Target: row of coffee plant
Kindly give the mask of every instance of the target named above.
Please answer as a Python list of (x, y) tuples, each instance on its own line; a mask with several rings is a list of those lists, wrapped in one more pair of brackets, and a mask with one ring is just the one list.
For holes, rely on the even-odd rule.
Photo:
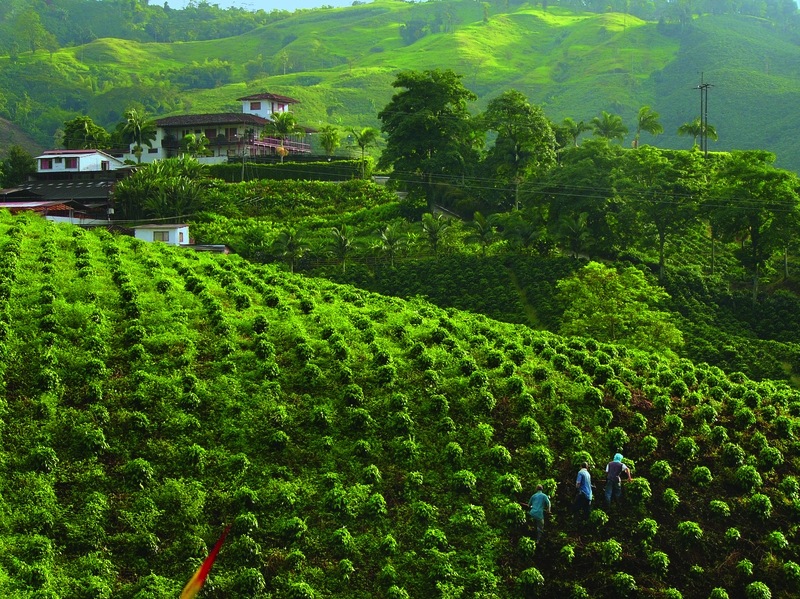
[[(226, 525), (232, 528), (201, 596), (220, 598), (514, 597), (539, 596), (788, 597), (800, 592), (800, 557), (795, 523), (799, 513), (800, 393), (782, 382), (753, 380), (709, 365), (640, 352), (587, 339), (568, 338), (432, 304), (418, 297), (405, 300), (287, 272), (282, 266), (253, 264), (237, 257), (209, 254), (0, 213), (0, 283), (3, 393), (0, 462), (6, 466), (0, 484), (0, 594), (11, 597), (176, 597)], [(618, 450), (634, 474), (619, 503), (606, 508), (602, 496), (603, 467)], [(587, 522), (570, 514), (576, 471), (587, 460), (598, 491)], [(541, 483), (554, 503), (539, 544), (522, 506)]]

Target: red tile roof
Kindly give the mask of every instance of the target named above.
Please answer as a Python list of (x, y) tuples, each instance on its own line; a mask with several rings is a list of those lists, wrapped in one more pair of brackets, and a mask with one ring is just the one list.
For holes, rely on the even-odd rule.
[(268, 93), (260, 93), (236, 99), (239, 101), (247, 101), (270, 100), (291, 104), (300, 103), (299, 100), (286, 96)]
[(263, 126), (270, 121), (256, 115), (244, 113), (220, 113), (216, 114), (205, 114), (181, 115), (161, 118), (155, 121), (156, 125), (161, 127), (180, 126), (196, 126), (211, 125), (234, 124), (246, 124)]

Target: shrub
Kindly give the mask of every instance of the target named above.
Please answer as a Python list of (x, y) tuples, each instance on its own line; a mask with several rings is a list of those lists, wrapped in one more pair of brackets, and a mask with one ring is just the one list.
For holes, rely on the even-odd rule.
[(762, 479), (756, 467), (749, 465), (743, 465), (738, 468), (735, 474), (735, 482), (740, 489), (746, 492), (750, 492), (761, 487), (762, 485)]
[(681, 437), (675, 445), (675, 452), (682, 458), (687, 461), (692, 461), (696, 459), (699, 453), (699, 447), (693, 438), (689, 437)]
[(604, 511), (595, 509), (590, 512), (589, 521), (593, 525), (598, 529), (604, 527), (608, 523), (609, 519), (608, 515)]
[(651, 454), (655, 452), (658, 447), (658, 442), (657, 438), (651, 435), (647, 435), (640, 440), (639, 449), (642, 456), (646, 456)]
[(775, 530), (768, 534), (766, 539), (766, 543), (770, 550), (778, 552), (786, 549), (789, 547), (789, 543), (784, 534), (780, 531)]
[(796, 590), (800, 588), (800, 565), (793, 561), (788, 561), (783, 564), (783, 571), (787, 582), (787, 586), (792, 590)]
[(655, 575), (665, 579), (667, 574), (670, 561), (668, 555), (665, 553), (660, 551), (656, 551), (648, 554), (648, 562)]
[(571, 564), (574, 560), (575, 556), (575, 545), (566, 545), (561, 548), (560, 553), (561, 556), (567, 564)]
[(606, 565), (611, 565), (622, 560), (622, 555), (623, 549), (621, 544), (614, 539), (602, 542), (597, 542), (592, 544), (592, 548), (599, 558), (600, 562)]
[(696, 485), (700, 486), (704, 486), (710, 484), (713, 479), (711, 472), (709, 468), (704, 466), (699, 466), (694, 468), (691, 477), (692, 482)]
[(655, 537), (658, 531), (658, 524), (655, 519), (646, 518), (637, 523), (636, 532), (641, 538), (644, 543), (650, 543)]
[(754, 563), (750, 560), (745, 558), (739, 561), (736, 566), (736, 571), (741, 577), (748, 578), (753, 576)]
[(699, 542), (703, 537), (703, 532), (700, 526), (695, 522), (689, 521), (685, 521), (678, 524), (677, 530), (682, 541), (687, 544), (694, 544)]
[(495, 466), (499, 468), (507, 466), (511, 463), (512, 459), (511, 454), (507, 448), (501, 445), (494, 445), (488, 452), (488, 456), (490, 460)]
[(758, 467), (763, 471), (768, 472), (782, 465), (784, 461), (783, 455), (779, 449), (768, 446), (761, 450), (758, 459)]
[(655, 461), (650, 468), (650, 476), (655, 479), (661, 481), (665, 481), (671, 477), (673, 473), (672, 469), (668, 461), (664, 460)]
[(521, 554), (527, 558), (531, 558), (535, 553), (536, 546), (536, 542), (531, 538), (526, 536), (521, 536), (518, 542), (518, 549)]
[(676, 491), (672, 488), (668, 488), (663, 492), (662, 498), (667, 508), (671, 511), (675, 511), (680, 503), (680, 499)]
[(664, 424), (667, 431), (671, 436), (676, 436), (680, 435), (683, 429), (683, 421), (679, 416), (675, 415), (667, 415), (664, 419)]
[(631, 502), (635, 505), (640, 505), (650, 500), (652, 493), (650, 485), (648, 480), (642, 477), (637, 477), (626, 485), (626, 495)]
[(523, 570), (517, 578), (518, 584), (527, 592), (534, 592), (544, 586), (545, 580), (540, 571), (534, 567)]
[(749, 511), (754, 518), (761, 520), (767, 520), (771, 517), (772, 511), (772, 503), (769, 497), (763, 494), (757, 493), (749, 498), (747, 506)]
[(736, 528), (732, 527), (727, 529), (724, 536), (727, 542), (732, 543), (738, 542), (741, 538), (741, 532)]
[(789, 499), (796, 499), (800, 490), (800, 483), (796, 477), (792, 476), (786, 476), (780, 481), (779, 488), (784, 495)]
[(616, 592), (623, 597), (632, 595), (637, 589), (636, 582), (633, 576), (624, 572), (616, 572), (611, 577), (611, 582), (612, 586)]
[(715, 587), (711, 592), (708, 599), (729, 599), (729, 595), (725, 589), (720, 587)]
[(522, 490), (522, 485), (519, 477), (513, 474), (503, 474), (498, 479), (498, 487), (502, 492), (512, 494), (520, 493)]
[(621, 427), (615, 427), (610, 429), (606, 435), (606, 442), (609, 449), (613, 451), (619, 451), (629, 442), (629, 438), (626, 432)]
[(739, 445), (732, 443), (725, 443), (722, 448), (722, 456), (723, 462), (726, 466), (733, 467), (741, 466), (744, 463), (746, 455), (744, 451)]
[(729, 517), (731, 512), (730, 508), (726, 502), (721, 500), (711, 500), (709, 503), (709, 509), (712, 514), (716, 516), (721, 518), (725, 518)]
[(407, 591), (402, 587), (396, 585), (392, 585), (387, 591), (387, 596), (391, 599), (409, 599), (409, 595)]
[(456, 487), (459, 490), (471, 492), (475, 490), (477, 483), (477, 477), (470, 470), (460, 470), (453, 474), (453, 480)]
[(745, 590), (747, 599), (771, 599), (772, 595), (768, 586), (764, 582), (756, 581), (748, 584)]

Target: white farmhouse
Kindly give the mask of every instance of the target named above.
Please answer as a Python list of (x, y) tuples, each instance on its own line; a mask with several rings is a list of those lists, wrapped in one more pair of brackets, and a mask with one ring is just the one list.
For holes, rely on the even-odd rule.
[(162, 242), (174, 246), (186, 246), (190, 244), (189, 231), (189, 226), (186, 224), (148, 224), (134, 227), (134, 234), (136, 238), (148, 242)]

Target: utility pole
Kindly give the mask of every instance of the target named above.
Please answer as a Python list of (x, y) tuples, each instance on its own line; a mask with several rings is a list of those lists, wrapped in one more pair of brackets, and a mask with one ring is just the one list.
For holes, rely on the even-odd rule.
[(700, 137), (701, 141), (701, 149), (707, 157), (708, 151), (708, 90), (712, 85), (704, 82), (703, 74), (701, 71), (701, 80), (700, 85), (694, 88), (700, 90), (700, 113), (701, 133)]

